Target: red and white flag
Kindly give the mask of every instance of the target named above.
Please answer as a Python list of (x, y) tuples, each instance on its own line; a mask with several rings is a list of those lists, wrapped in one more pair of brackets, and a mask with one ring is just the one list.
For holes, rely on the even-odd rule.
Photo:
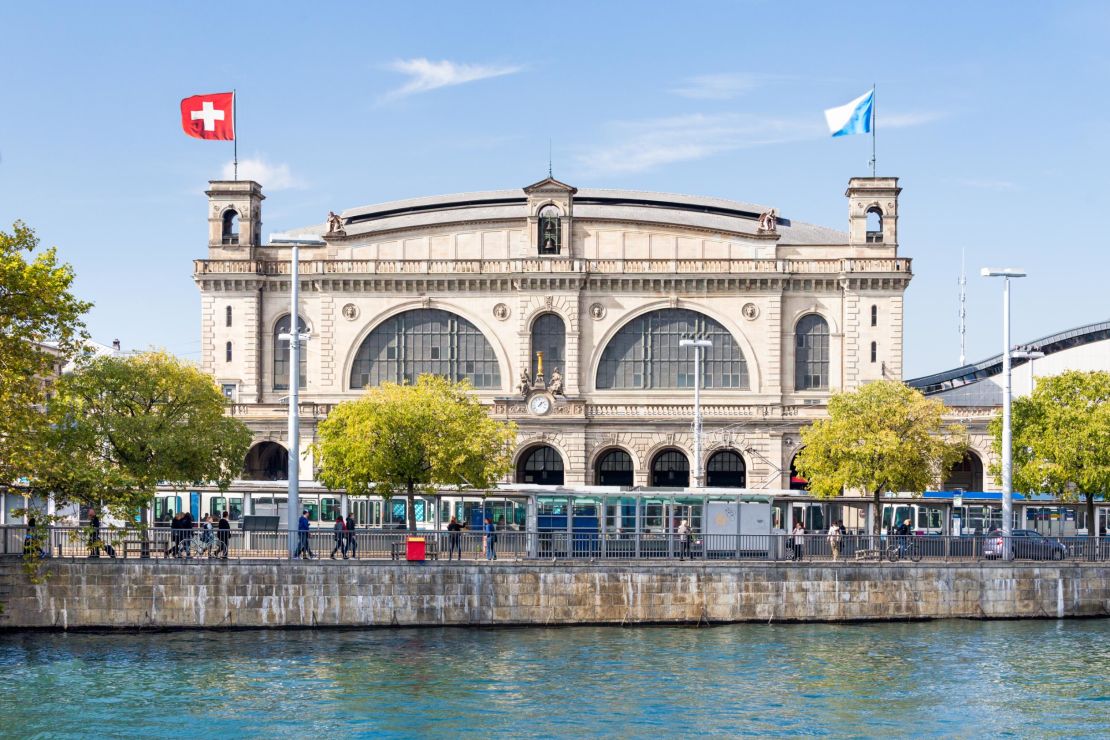
[(185, 133), (195, 138), (215, 140), (235, 140), (234, 109), (234, 92), (191, 96), (181, 101), (182, 126)]

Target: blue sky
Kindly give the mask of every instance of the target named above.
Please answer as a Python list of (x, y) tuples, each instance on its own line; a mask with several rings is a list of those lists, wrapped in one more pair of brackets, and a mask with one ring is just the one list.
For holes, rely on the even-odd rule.
[(786, 217), (845, 229), (848, 215), (843, 192), (849, 176), (868, 174), (869, 137), (828, 138), (821, 110), (847, 102), (877, 82), (879, 174), (901, 177), (900, 253), (913, 258), (915, 277), (906, 297), (906, 377), (947, 369), (958, 361), (957, 280), (962, 250), (968, 255), (968, 361), (1000, 352), (1000, 284), (977, 276), (979, 266), (1020, 266), (1031, 274), (1014, 286), (1014, 342), (1107, 318), (1107, 211), (1110, 120), (1110, 3), (968, 2), (957, 3), (563, 2), (547, 7), (522, 3), (4, 3), (0, 10), (5, 45), (0, 84), (0, 225), (22, 218), (76, 267), (78, 293), (96, 303), (88, 321), (95, 338), (133, 348), (160, 346), (195, 360), (199, 355), (199, 302), (190, 261), (206, 255), (205, 186), (231, 162), (231, 144), (188, 139), (179, 128), (178, 101), (191, 94), (239, 89), (239, 159), (264, 182), (264, 233), (321, 222), (328, 211), (418, 195), (524, 186), (545, 176), (550, 138), (556, 177), (581, 187), (619, 187), (717, 196), (774, 205)]

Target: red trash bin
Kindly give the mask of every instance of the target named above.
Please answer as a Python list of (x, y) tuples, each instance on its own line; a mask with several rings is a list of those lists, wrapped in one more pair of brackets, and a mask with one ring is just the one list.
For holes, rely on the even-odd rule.
[(406, 561), (422, 562), (426, 560), (426, 542), (424, 537), (408, 537), (406, 540)]

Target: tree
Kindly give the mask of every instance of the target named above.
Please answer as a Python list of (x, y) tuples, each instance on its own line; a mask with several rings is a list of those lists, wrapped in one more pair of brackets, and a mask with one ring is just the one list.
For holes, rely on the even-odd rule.
[(33, 486), (52, 493), (59, 502), (104, 506), (121, 517), (129, 518), (151, 502), (160, 482), (183, 485), (193, 482), (215, 482), (224, 489), (240, 472), (252, 435), (243, 423), (224, 414), (226, 401), (211, 377), (197, 368), (161, 351), (122, 357), (94, 358), (57, 382), (56, 395), (49, 405), (50, 431), (44, 436), (50, 463), (33, 482)]
[(75, 274), (68, 265), (58, 263), (55, 250), (49, 249), (28, 260), (40, 243), (33, 231), (21, 222), (15, 222), (11, 233), (0, 231), (0, 485), (33, 476), (41, 461), (42, 449), (36, 442), (47, 428), (48, 423), (43, 411), (55, 365), (61, 365), (76, 355), (86, 335), (81, 317), (92, 305), (75, 298), (70, 291)]
[(407, 494), (407, 528), (415, 530), (414, 494), (418, 491), (433, 493), (438, 486), (468, 486), (479, 489), (490, 487), (510, 469), (510, 449), (516, 435), (515, 424), (498, 422), (490, 418), (467, 382), (454, 383), (440, 376), (421, 375), (414, 386), (388, 383), (369, 390), (363, 398), (339, 404), (319, 427), (317, 443), (312, 448), (320, 467), (318, 478), (330, 489), (345, 489), (349, 494), (362, 495), (373, 491), (387, 499), (399, 491)]
[(834, 394), (828, 402), (828, 418), (817, 421), (801, 432), (803, 447), (796, 459), (796, 470), (809, 481), (810, 492), (821, 499), (839, 496), (846, 489), (859, 489), (873, 495), (876, 514), (872, 534), (878, 534), (882, 491), (923, 491), (933, 482), (944, 477), (966, 450), (966, 430), (958, 424), (946, 425), (942, 419), (945, 408), (942, 402), (925, 398), (921, 392), (896, 381), (876, 381), (854, 391)]
[[(1013, 482), (1015, 490), (1031, 492), (1051, 492), (1064, 501), (1086, 500), (1088, 531), (1093, 533), (1096, 526), (1094, 500), (1096, 495), (1105, 495), (1110, 488), (1110, 373), (1103, 371), (1068, 371), (1058, 375), (1040, 378), (1030, 396), (1014, 399), (1012, 409)], [(1001, 454), (1001, 417), (992, 420), (990, 429), (996, 454)], [(991, 465), (991, 474), (1000, 475), (1000, 464)]]

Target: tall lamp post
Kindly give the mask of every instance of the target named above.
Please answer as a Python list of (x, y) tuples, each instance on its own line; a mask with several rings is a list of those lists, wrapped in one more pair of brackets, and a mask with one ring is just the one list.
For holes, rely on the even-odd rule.
[(1012, 441), (1011, 418), (1011, 356), (1010, 333), (1010, 278), (1026, 277), (1026, 273), (1020, 269), (1008, 268), (995, 269), (989, 268), (981, 268), (981, 277), (1003, 277), (1003, 401), (1001, 481), (1002, 489), (1002, 529), (1004, 545), (1003, 557), (1007, 560), (1011, 559), (1013, 493), (1012, 488)]
[(700, 402), (700, 357), (702, 349), (712, 347), (712, 342), (707, 339), (681, 339), (679, 343), (680, 347), (690, 347), (694, 349), (694, 373), (695, 377), (694, 390), (694, 416), (693, 425), (694, 447), (693, 488), (700, 488), (702, 484), (701, 449), (702, 424)]
[(300, 451), (299, 428), (299, 374), (301, 342), (308, 340), (309, 334), (300, 332), (299, 305), (299, 246), (294, 243), (291, 249), (291, 284), (290, 297), (291, 301), (290, 328), (289, 332), (279, 334), (278, 339), (289, 341), (289, 369), (288, 424), (289, 443), (288, 478), (287, 525), (289, 529), (289, 538), (290, 556), (295, 555), (299, 541), (297, 526), (300, 514), (299, 495), (299, 473)]

